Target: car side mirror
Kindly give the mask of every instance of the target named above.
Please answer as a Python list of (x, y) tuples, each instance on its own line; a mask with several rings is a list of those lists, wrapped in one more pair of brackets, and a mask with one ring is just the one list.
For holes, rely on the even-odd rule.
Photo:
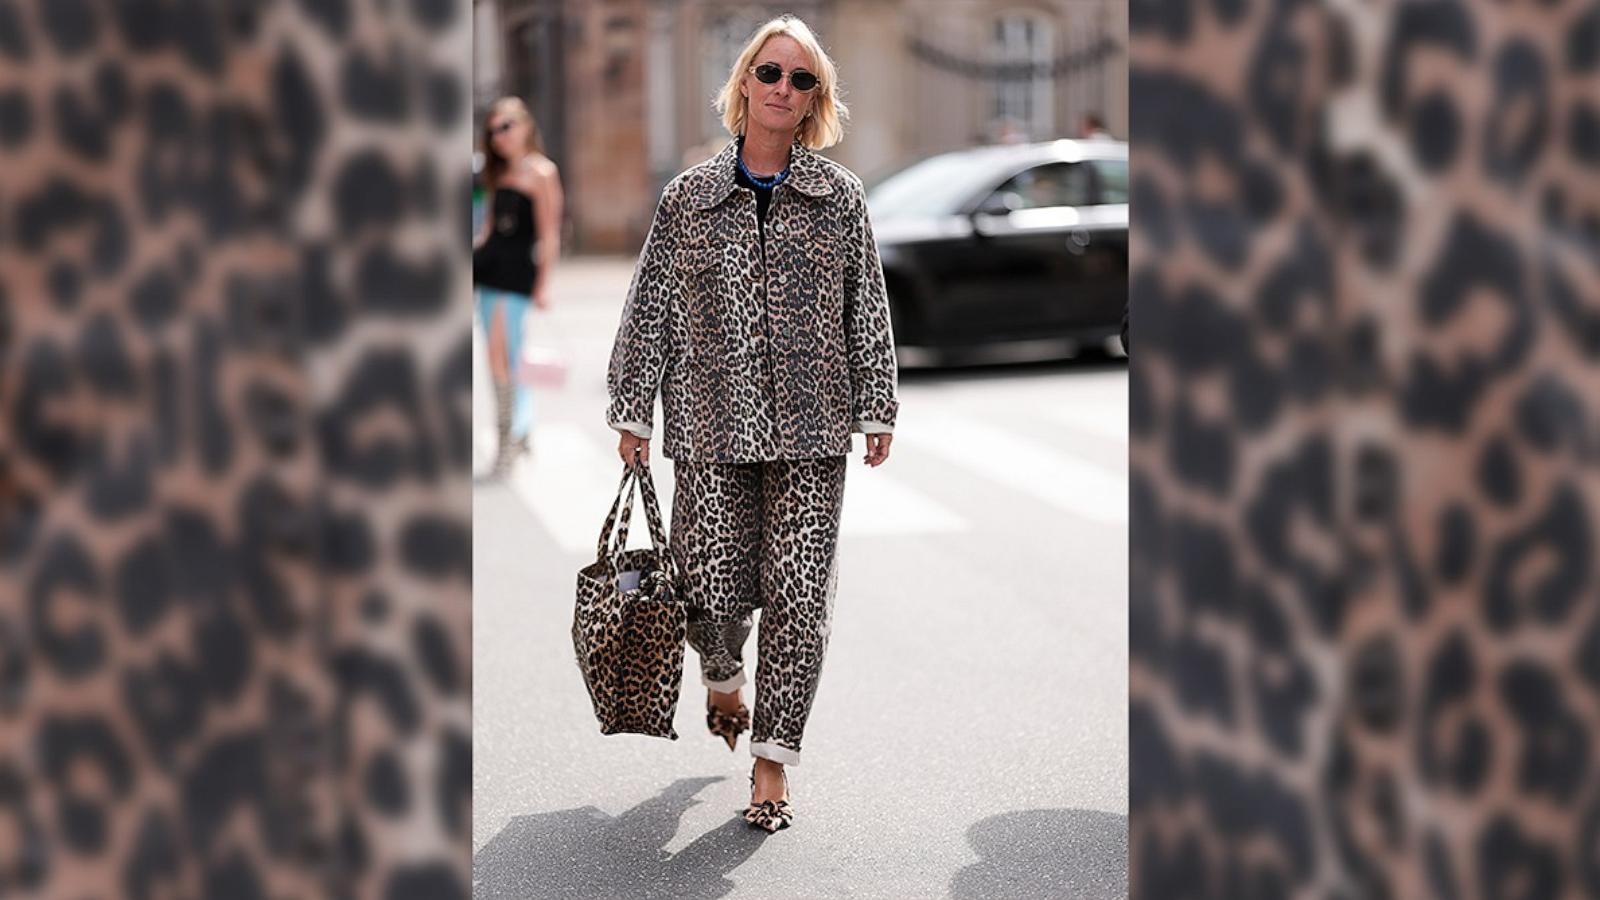
[(972, 233), (980, 237), (987, 236), (986, 222), (990, 219), (1007, 217), (1019, 204), (1015, 194), (1008, 192), (996, 192), (985, 198), (982, 202), (969, 216)]
[(1003, 217), (1009, 215), (1017, 205), (1015, 195), (1008, 192), (997, 192), (988, 196), (976, 210), (976, 214), (998, 217)]

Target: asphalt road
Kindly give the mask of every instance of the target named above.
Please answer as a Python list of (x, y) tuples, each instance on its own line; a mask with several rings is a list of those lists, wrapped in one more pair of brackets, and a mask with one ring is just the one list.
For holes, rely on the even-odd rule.
[[(695, 656), (688, 649), (676, 724), (680, 740), (599, 734), (577, 670), (569, 635), (576, 570), (593, 560), (594, 544), (621, 472), (614, 433), (604, 423), (604, 367), (632, 263), (600, 260), (566, 263), (553, 277), (554, 311), (532, 316), (532, 344), (558, 347), (568, 362), (566, 381), (539, 394), (534, 456), (508, 482), (479, 485), (474, 510), (474, 897), (501, 898), (1123, 898), (1127, 889), (1127, 366), (1105, 359), (901, 373), (901, 413), (891, 459), (876, 470), (863, 466), (860, 438), (849, 462), (834, 627), (801, 762), (789, 771), (795, 826), (769, 837), (737, 817), (748, 797), (748, 732), (733, 753), (705, 731)], [(671, 462), (657, 455), (652, 462), (665, 514), (671, 507)], [(641, 523), (629, 546), (649, 541)], [(754, 674), (755, 634), (745, 656)]]

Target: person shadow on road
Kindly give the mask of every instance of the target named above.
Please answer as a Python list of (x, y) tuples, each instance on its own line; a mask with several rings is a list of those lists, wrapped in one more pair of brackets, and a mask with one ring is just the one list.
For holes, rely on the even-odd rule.
[(681, 817), (697, 802), (696, 794), (726, 777), (680, 778), (655, 796), (614, 817), (592, 806), (517, 817), (475, 854), (473, 900), (523, 900), (527, 898), (579, 898), (600, 897), (629, 900), (648, 897), (702, 900), (726, 896), (736, 890), (736, 883), (724, 877), (749, 859), (768, 836), (753, 829), (737, 815), (672, 855), (661, 849), (676, 835)]

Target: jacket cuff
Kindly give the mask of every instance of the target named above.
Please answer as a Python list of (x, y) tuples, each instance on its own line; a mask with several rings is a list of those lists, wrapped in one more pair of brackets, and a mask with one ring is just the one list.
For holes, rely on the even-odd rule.
[(626, 431), (635, 435), (643, 439), (650, 439), (652, 432), (652, 428), (647, 424), (636, 422), (609, 422), (608, 425), (619, 432)]
[(852, 432), (869, 433), (892, 433), (894, 429), (892, 425), (872, 420), (859, 420), (853, 425)]

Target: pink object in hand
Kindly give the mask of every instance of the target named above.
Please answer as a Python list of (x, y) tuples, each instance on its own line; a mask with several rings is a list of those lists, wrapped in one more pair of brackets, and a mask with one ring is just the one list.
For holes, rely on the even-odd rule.
[(519, 377), (522, 383), (550, 387), (560, 387), (565, 384), (568, 370), (567, 363), (558, 351), (544, 347), (530, 347), (523, 355), (519, 372)]

